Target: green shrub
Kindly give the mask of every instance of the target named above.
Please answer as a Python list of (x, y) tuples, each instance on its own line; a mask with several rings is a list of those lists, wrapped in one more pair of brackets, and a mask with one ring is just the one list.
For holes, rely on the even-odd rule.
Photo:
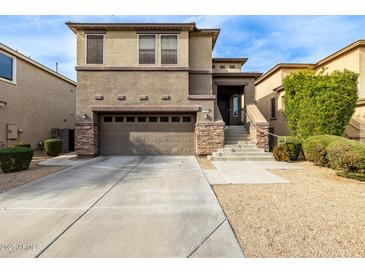
[(315, 136), (309, 137), (303, 141), (302, 146), (303, 151), (305, 158), (309, 161), (314, 162), (315, 165), (324, 166), (328, 166), (327, 147), (333, 142), (339, 140), (347, 140), (344, 138), (339, 136), (329, 135), (319, 135)]
[(365, 144), (351, 140), (345, 139), (343, 140), (338, 140), (334, 141), (328, 146), (327, 151), (329, 163), (330, 167), (340, 171), (345, 174), (349, 174), (353, 173), (356, 174), (365, 175)]
[(48, 139), (44, 141), (44, 148), (48, 156), (53, 156), (51, 157), (57, 156), (61, 153), (63, 145), (63, 141), (59, 139)]
[(13, 172), (28, 169), (33, 156), (33, 151), (31, 148), (23, 147), (16, 147), (14, 148), (8, 148), (0, 149), (0, 161), (1, 169), (2, 169), (4, 173)]
[(317, 73), (311, 70), (305, 70), (297, 72), (291, 73), (283, 79), (283, 85), (285, 92), (285, 114), (287, 118), (289, 128), (298, 136), (304, 139), (310, 136), (319, 135), (342, 135), (355, 109), (358, 96), (357, 86), (358, 74), (347, 70), (331, 72), (331, 74)]
[(338, 174), (336, 175), (343, 177), (353, 179), (360, 181), (365, 181), (365, 174), (363, 174), (348, 172), (349, 173), (340, 171), (336, 173)]
[(31, 144), (25, 143), (18, 143), (13, 146), (15, 147), (24, 147), (31, 148)]
[(289, 153), (286, 145), (276, 145), (273, 150), (273, 154), (274, 158), (278, 161), (289, 161)]
[(278, 161), (295, 161), (298, 159), (301, 149), (301, 142), (299, 138), (295, 136), (281, 136), (278, 143), (279, 144), (274, 147), (273, 154), (274, 158)]
[(289, 154), (289, 160), (294, 161), (295, 161), (298, 159), (301, 149), (301, 140), (296, 136), (284, 136), (285, 138), (286, 144), (285, 142), (284, 147), (285, 145)]

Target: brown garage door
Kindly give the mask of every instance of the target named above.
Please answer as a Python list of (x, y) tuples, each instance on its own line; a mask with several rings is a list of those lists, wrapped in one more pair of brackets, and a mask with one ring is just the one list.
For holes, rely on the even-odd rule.
[(165, 115), (130, 115), (115, 114), (111, 115), (100, 115), (100, 153), (104, 155), (142, 154), (149, 155), (161, 154), (166, 155), (194, 155), (195, 151), (194, 138), (195, 116), (191, 114)]

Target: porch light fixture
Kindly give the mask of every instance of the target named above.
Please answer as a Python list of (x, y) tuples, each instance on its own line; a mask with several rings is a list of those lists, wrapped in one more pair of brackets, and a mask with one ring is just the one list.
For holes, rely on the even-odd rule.
[(88, 116), (85, 114), (83, 114), (82, 117), (83, 119), (87, 119)]

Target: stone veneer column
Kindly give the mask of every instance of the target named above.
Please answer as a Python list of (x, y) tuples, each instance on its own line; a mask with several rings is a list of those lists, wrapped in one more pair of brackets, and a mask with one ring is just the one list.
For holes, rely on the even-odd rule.
[(79, 123), (75, 125), (75, 150), (77, 155), (84, 156), (94, 156), (98, 154), (99, 141), (98, 126), (94, 124), (90, 123)]
[(215, 151), (216, 151), (220, 148), (224, 147), (224, 123), (198, 123), (196, 126), (195, 131), (196, 153), (198, 156), (211, 155)]
[(269, 151), (269, 134), (268, 136), (269, 129), (268, 131), (269, 127), (267, 124), (263, 124), (261, 125), (259, 124), (255, 126), (257, 127), (256, 134), (256, 144), (258, 148), (261, 148), (265, 150), (265, 151)]

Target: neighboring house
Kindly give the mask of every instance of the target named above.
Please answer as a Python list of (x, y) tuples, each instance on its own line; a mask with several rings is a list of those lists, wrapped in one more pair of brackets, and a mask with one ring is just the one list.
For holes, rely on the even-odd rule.
[[(0, 43), (0, 147), (12, 146), (18, 142), (29, 143), (33, 148), (37, 148), (40, 141), (51, 137), (51, 132), (52, 128), (65, 129), (74, 129), (75, 119), (75, 97), (76, 83), (69, 79), (10, 48)], [(72, 130), (69, 143), (66, 139), (66, 145), (72, 146), (73, 141)]]
[(254, 81), (262, 74), (241, 72), (241, 68), (246, 58), (212, 58), (212, 51), (218, 37), (219, 29), (198, 29), (194, 23), (170, 24), (88, 23), (76, 23), (68, 22), (68, 26), (77, 36), (77, 73), (76, 150), (79, 155), (114, 154), (138, 154), (205, 155), (210, 154), (224, 145), (224, 132), (225, 126), (245, 123), (243, 108), (254, 103)]
[[(307, 69), (313, 69), (318, 72), (323, 69), (328, 73), (338, 70), (348, 69), (359, 74), (359, 80), (358, 84), (359, 96), (358, 104), (354, 114), (348, 126), (345, 131), (345, 135), (350, 138), (364, 141), (365, 139), (365, 59), (365, 40), (359, 40), (313, 64), (291, 64), (293, 63), (278, 64), (260, 77), (255, 83), (256, 94), (255, 95), (256, 104), (266, 119), (269, 123), (269, 127), (270, 132), (281, 136), (290, 134), (290, 132), (284, 112), (284, 104), (285, 92), (282, 86), (283, 80), (287, 74), (300, 70)], [(271, 139), (270, 147), (273, 145), (273, 140)]]

